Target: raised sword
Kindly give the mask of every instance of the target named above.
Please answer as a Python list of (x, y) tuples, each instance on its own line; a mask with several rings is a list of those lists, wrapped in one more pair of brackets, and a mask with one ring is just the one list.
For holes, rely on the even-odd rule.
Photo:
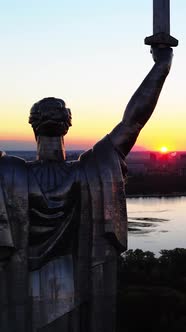
[(170, 33), (170, 0), (153, 0), (153, 35), (145, 38), (145, 44), (160, 47), (164, 47), (168, 46), (173, 47), (178, 45), (178, 40), (171, 36)]

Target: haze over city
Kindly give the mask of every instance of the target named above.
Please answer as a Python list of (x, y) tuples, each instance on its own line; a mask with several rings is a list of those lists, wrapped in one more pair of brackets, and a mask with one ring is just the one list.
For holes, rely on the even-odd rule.
[[(55, 0), (51, 1), (45, 0), (26, 2), (22, 0), (6, 1), (0, 5), (1, 60), (0, 64), (1, 76), (1, 93), (0, 102), (1, 116), (0, 149), (7, 150), (31, 150), (35, 148), (34, 136), (28, 121), (29, 111), (33, 103), (47, 96), (59, 97), (65, 100), (67, 107), (72, 109), (73, 123), (65, 140), (67, 149), (87, 149), (109, 132), (121, 119), (125, 108), (132, 95), (153, 65), (149, 47), (144, 45), (144, 38), (152, 34), (152, 1), (147, 0), (135, 1), (112, 0), (100, 2), (96, 1)], [(171, 72), (167, 79), (153, 115), (140, 134), (134, 149), (139, 150), (159, 150), (164, 147), (171, 151), (186, 150), (185, 142), (186, 114), (185, 110), (186, 104), (185, 92), (186, 80), (185, 68), (186, 50), (186, 28), (185, 24), (186, 4), (184, 0), (171, 0), (171, 34), (179, 40), (179, 46), (174, 49), (174, 57)]]

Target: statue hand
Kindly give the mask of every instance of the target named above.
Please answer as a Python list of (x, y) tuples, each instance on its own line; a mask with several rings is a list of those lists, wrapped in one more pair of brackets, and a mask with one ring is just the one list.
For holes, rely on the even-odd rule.
[(170, 67), (172, 62), (173, 55), (173, 51), (172, 48), (168, 47), (164, 47), (160, 48), (156, 47), (152, 47), (151, 50), (152, 56), (155, 63), (160, 63), (168, 65), (168, 67)]

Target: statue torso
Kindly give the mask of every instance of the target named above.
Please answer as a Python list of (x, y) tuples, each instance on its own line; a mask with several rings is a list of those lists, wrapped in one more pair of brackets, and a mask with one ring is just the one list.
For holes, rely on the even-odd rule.
[[(74, 235), (78, 226), (79, 218), (80, 187), (79, 180), (79, 163), (53, 162), (38, 162), (28, 163), (29, 175), (29, 209), (30, 229), (29, 240), (31, 269), (34, 268), (55, 256), (64, 255), (71, 253), (75, 244)], [(37, 262), (35, 267), (36, 260)]]

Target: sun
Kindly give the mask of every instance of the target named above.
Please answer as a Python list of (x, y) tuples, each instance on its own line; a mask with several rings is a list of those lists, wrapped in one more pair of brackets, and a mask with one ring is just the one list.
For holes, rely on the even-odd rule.
[(160, 149), (160, 152), (163, 153), (167, 153), (168, 152), (168, 148), (166, 146), (162, 146)]

